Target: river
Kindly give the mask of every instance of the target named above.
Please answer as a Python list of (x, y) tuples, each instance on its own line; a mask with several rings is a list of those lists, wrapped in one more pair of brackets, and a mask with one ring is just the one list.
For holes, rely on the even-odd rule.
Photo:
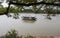
[[(18, 30), (17, 31), (19, 35), (27, 35), (29, 35), (27, 34), (34, 35), (60, 35), (60, 15), (58, 15), (54, 17), (51, 16), (52, 20), (46, 19), (46, 15), (44, 14), (30, 14), (24, 13), (26, 14), (22, 13), (19, 15), (19, 19), (13, 19), (12, 17), (8, 17), (5, 15), (1, 15), (0, 18), (0, 36), (5, 35), (7, 32), (8, 31), (12, 29)], [(34, 16), (38, 19), (34, 22), (32, 21), (33, 22), (28, 22), (27, 20), (27, 22), (23, 20), (22, 19), (23, 16)]]

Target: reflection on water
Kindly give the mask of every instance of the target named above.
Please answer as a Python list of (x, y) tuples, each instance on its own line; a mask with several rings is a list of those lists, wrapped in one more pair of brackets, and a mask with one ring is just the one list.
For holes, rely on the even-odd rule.
[(34, 23), (36, 21), (34, 20), (22, 20), (23, 22), (30, 23)]
[[(45, 35), (43, 34), (52, 35), (59, 35), (60, 33), (60, 15), (53, 17), (51, 15), (52, 20), (45, 19), (46, 17), (42, 15), (46, 15), (44, 14), (20, 14), (19, 18), (21, 19), (14, 19), (11, 17), (8, 18), (8, 17), (4, 15), (0, 16), (0, 36), (5, 34), (8, 30), (12, 29), (16, 29), (18, 31), (19, 35), (27, 35), (25, 34), (29, 35), (27, 34), (34, 35)], [(31, 21), (25, 20), (27, 21), (22, 20), (22, 16), (34, 16), (38, 19), (35, 21)]]

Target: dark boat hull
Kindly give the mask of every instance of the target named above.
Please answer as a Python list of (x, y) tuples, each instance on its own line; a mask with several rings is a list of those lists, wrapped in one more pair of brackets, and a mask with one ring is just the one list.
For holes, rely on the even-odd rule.
[(34, 17), (23, 17), (23, 20), (36, 20), (36, 18)]

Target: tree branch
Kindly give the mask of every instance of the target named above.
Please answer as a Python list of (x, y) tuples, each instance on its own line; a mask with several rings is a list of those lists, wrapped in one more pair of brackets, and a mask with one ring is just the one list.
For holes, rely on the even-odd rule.
[(0, 15), (8, 15), (10, 6), (10, 2), (9, 5), (7, 9), (6, 8), (6, 12), (2, 13), (0, 13)]
[(35, 5), (43, 4), (48, 5), (60, 6), (60, 4), (54, 3), (48, 3), (41, 1), (43, 2), (31, 3), (25, 3), (27, 4), (23, 3), (16, 3), (11, 1), (10, 3), (16, 5), (28, 6)]
[(48, 3), (41, 1), (43, 2), (31, 3), (16, 3), (12, 1), (10, 1), (9, 5), (6, 12), (2, 13), (0, 13), (0, 15), (2, 15), (6, 14), (6, 16), (9, 12), (9, 9), (11, 4), (16, 5), (28, 6), (37, 5), (42, 4), (49, 5), (60, 6), (60, 2), (59, 4), (55, 3)]

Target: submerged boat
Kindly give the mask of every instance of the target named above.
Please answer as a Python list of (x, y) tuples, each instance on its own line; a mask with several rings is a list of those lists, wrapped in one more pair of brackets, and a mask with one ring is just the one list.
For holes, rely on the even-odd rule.
[(36, 17), (29, 17), (23, 16), (23, 20), (36, 20)]

